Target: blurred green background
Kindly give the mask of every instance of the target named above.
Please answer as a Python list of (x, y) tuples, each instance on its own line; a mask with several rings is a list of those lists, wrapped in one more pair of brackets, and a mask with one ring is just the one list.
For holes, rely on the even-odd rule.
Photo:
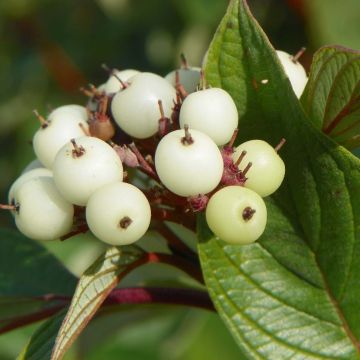
[[(6, 203), (8, 187), (25, 165), (35, 157), (31, 147), (32, 135), (38, 126), (32, 110), (36, 108), (45, 115), (49, 108), (68, 103), (84, 104), (86, 100), (78, 89), (88, 83), (100, 84), (106, 80), (106, 75), (99, 65), (103, 63), (120, 69), (131, 68), (155, 72), (164, 75), (179, 64), (179, 53), (184, 52), (190, 64), (199, 65), (214, 32), (227, 6), (228, 0), (79, 0), (75, 1), (27, 0), (0, 1), (0, 202)], [(66, 359), (185, 359), (240, 359), (235, 343), (216, 315), (200, 311), (175, 308), (148, 307), (124, 310), (95, 321), (72, 349)], [(308, 70), (313, 52), (322, 45), (337, 43), (360, 50), (360, 0), (249, 0), (249, 5), (275, 47), (293, 53), (305, 45), (308, 50), (301, 60)], [(64, 244), (49, 244), (50, 250), (63, 260), (73, 272), (78, 273), (101, 251), (102, 246), (88, 235)], [(36, 326), (32, 326), (0, 337), (0, 360), (14, 359)], [(0, 226), (13, 226), (11, 216), (5, 212), (0, 212)]]

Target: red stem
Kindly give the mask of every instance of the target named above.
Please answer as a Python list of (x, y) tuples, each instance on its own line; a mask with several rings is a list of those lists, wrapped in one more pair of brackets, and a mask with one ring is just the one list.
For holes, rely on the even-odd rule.
[(203, 291), (190, 289), (174, 288), (153, 288), (128, 288), (116, 289), (111, 292), (106, 300), (105, 299), (104, 305), (132, 304), (165, 304), (190, 306), (211, 311), (215, 311), (214, 307), (207, 293)]
[(159, 178), (154, 170), (145, 159), (138, 149), (134, 143), (132, 143), (128, 145), (129, 147), (133, 152), (136, 156), (141, 166), (140, 169), (149, 176), (153, 179), (158, 182), (160, 182)]
[(15, 319), (10, 323), (9, 323), (2, 327), (0, 327), (0, 334), (2, 334), (18, 328), (21, 327), (34, 323), (38, 321), (46, 319), (50, 317), (55, 314), (62, 309), (68, 304), (66, 303), (59, 305), (36, 312), (35, 313), (19, 317)]
[[(137, 288), (129, 288), (115, 289), (109, 294), (102, 307), (125, 304), (164, 304), (188, 306), (199, 308), (211, 311), (215, 311), (214, 307), (208, 294), (204, 291), (191, 289), (175, 288), (153, 288), (139, 287)], [(14, 319), (13, 321), (0, 328), (0, 334), (2, 334), (33, 323), (49, 318), (67, 306), (72, 299), (68, 296), (66, 301), (62, 304)]]

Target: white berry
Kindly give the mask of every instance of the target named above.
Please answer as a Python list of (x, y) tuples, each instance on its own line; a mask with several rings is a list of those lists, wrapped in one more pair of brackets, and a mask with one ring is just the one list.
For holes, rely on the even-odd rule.
[(119, 80), (119, 79), (123, 82), (127, 82), (130, 78), (140, 73), (138, 70), (131, 69), (128, 69), (124, 70), (115, 70), (113, 76), (112, 74), (104, 85), (104, 89), (103, 90), (108, 94), (115, 93), (120, 91), (124, 88)]
[(293, 89), (297, 97), (300, 98), (302, 94), (307, 83), (308, 79), (306, 72), (303, 66), (297, 61), (293, 61), (293, 56), (283, 51), (276, 50), (277, 55), (284, 69), (284, 70), (290, 81)]
[(278, 189), (284, 179), (285, 173), (285, 164), (273, 147), (263, 140), (250, 140), (239, 145), (236, 149), (233, 155), (233, 161), (236, 162), (243, 151), (247, 151), (241, 162), (238, 166), (240, 170), (244, 170), (250, 161), (252, 165), (246, 174), (247, 179), (244, 186), (253, 190), (263, 197), (270, 195)]
[(129, 87), (114, 95), (111, 105), (111, 109), (114, 119), (121, 129), (134, 138), (142, 139), (150, 137), (157, 133), (159, 125), (160, 113), (159, 111), (158, 100), (161, 100), (165, 116), (170, 117), (172, 112), (173, 102), (176, 98), (176, 91), (165, 79), (155, 74), (149, 73), (139, 73), (130, 79), (130, 83)]
[(168, 133), (159, 143), (155, 155), (155, 165), (157, 173), (162, 183), (171, 191), (178, 195), (186, 197), (201, 194), (205, 194), (213, 190), (219, 183), (221, 179), (223, 171), (223, 162), (220, 151), (211, 138), (199, 131), (190, 129), (191, 143), (185, 140), (185, 130), (178, 130)]
[(226, 144), (230, 139), (238, 125), (238, 114), (236, 106), (230, 95), (225, 91), (219, 88), (213, 88), (209, 89), (201, 90), (187, 96), (184, 101), (181, 107), (179, 121), (182, 128), (184, 124), (188, 124), (190, 128), (201, 131), (211, 137), (215, 143), (219, 146)]
[(81, 124), (88, 131), (88, 124), (81, 115), (81, 111), (75, 110), (73, 111), (68, 109), (63, 111), (53, 112), (45, 124), (38, 129), (33, 138), (33, 145), (36, 156), (44, 166), (51, 169), (56, 155), (61, 147), (73, 138), (74, 138), (86, 135), (79, 124)]
[(140, 239), (145, 233), (149, 226), (151, 218), (151, 211), (149, 203), (144, 194), (136, 187), (127, 183), (118, 182), (104, 186), (93, 193), (88, 202), (86, 209), (86, 218), (88, 226), (95, 236), (106, 243), (117, 246), (130, 244)]
[(38, 159), (34, 159), (22, 170), (22, 174), (31, 170), (39, 168), (44, 168), (44, 166)]
[(201, 68), (197, 67), (189, 67), (185, 68), (182, 68), (175, 70), (172, 71), (165, 76), (165, 79), (175, 87), (176, 85), (176, 72), (178, 72), (180, 85), (184, 85), (183, 86), (187, 93), (193, 93), (196, 89), (200, 81), (200, 76)]
[(28, 237), (35, 240), (55, 240), (68, 233), (72, 227), (74, 211), (73, 205), (64, 199), (58, 191), (51, 177), (38, 177), (27, 181), (18, 188), (15, 201), (18, 208), (15, 215), (15, 219), (16, 225), (21, 232)]
[(86, 108), (83, 106), (75, 104), (68, 104), (70, 105), (65, 105), (55, 108), (57, 109), (52, 110), (48, 117), (49, 120), (52, 120), (58, 117), (65, 117), (69, 115), (77, 117), (85, 122), (88, 120), (88, 114)]
[(265, 228), (267, 220), (267, 212), (265, 204), (261, 197), (252, 190), (239, 186), (228, 186), (216, 192), (210, 199), (207, 205), (206, 212), (206, 218), (209, 228), (223, 241), (233, 244), (249, 244), (257, 240), (261, 235)]
[(30, 180), (34, 178), (45, 177), (52, 177), (52, 171), (46, 168), (40, 167), (41, 168), (37, 168), (29, 170), (20, 175), (10, 188), (8, 195), (8, 200), (9, 204), (13, 204), (15, 200), (14, 200), (17, 196), (17, 192), (21, 185)]
[(65, 144), (59, 151), (55, 159), (53, 168), (54, 180), (61, 194), (70, 202), (80, 206), (84, 206), (93, 192), (102, 186), (111, 182), (122, 181), (123, 177), (123, 168), (120, 159), (112, 147), (105, 142), (97, 138), (84, 136), (76, 139), (72, 142)]

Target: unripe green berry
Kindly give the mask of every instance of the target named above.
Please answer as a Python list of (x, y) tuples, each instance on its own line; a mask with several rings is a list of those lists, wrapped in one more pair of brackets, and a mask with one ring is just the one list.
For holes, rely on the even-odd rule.
[(262, 234), (265, 228), (267, 220), (267, 212), (265, 204), (261, 197), (252, 190), (239, 186), (229, 186), (223, 188), (215, 193), (210, 199), (207, 205), (206, 212), (206, 218), (209, 228), (222, 240), (229, 243), (243, 245), (252, 243), (258, 239)]
[(280, 187), (285, 175), (285, 164), (273, 147), (263, 140), (250, 140), (239, 145), (236, 149), (233, 155), (233, 161), (236, 162), (242, 153), (245, 151), (246, 153), (238, 167), (243, 171), (250, 161), (252, 165), (246, 174), (247, 179), (244, 186), (251, 189), (259, 194), (260, 196), (265, 197), (273, 193)]

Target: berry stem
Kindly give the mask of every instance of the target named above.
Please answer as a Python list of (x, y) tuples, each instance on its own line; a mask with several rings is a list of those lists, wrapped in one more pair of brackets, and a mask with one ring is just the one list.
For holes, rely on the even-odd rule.
[(240, 155), (239, 157), (234, 164), (237, 168), (238, 167), (243, 159), (247, 153), (245, 150), (243, 150)]
[(35, 108), (33, 111), (33, 112), (35, 116), (36, 116), (40, 123), (41, 128), (46, 128), (49, 124), (49, 122), (41, 115), (39, 113)]
[(7, 210), (17, 211), (18, 210), (18, 206), (17, 205), (9, 204), (0, 204), (0, 209)]
[(297, 63), (301, 56), (305, 53), (306, 49), (306, 47), (302, 47), (296, 54), (291, 57), (292, 62)]
[(79, 157), (80, 157), (85, 153), (85, 149), (81, 146), (78, 146), (75, 140), (76, 139), (72, 139), (70, 140), (74, 148), (72, 152), (74, 158)]
[(160, 100), (158, 100), (158, 104), (161, 118), (165, 118), (164, 110), (163, 108), (162, 101)]
[(252, 162), (249, 162), (245, 168), (242, 172), (242, 176), (245, 176), (251, 167), (252, 166)]
[(136, 156), (140, 164), (140, 169), (142, 169), (145, 173), (158, 182), (160, 181), (155, 171), (154, 170), (145, 159), (138, 149), (134, 142), (128, 145), (129, 147), (133, 152)]
[(235, 142), (236, 138), (238, 134), (239, 129), (237, 127), (234, 131), (232, 136), (229, 142), (226, 146), (230, 148), (232, 148)]
[(205, 75), (203, 69), (200, 70), (200, 75), (199, 90), (203, 90), (207, 88), (207, 83), (205, 77)]
[(117, 70), (109, 68), (106, 64), (102, 64), (101, 67), (106, 71), (107, 71), (110, 76), (114, 76), (120, 83), (123, 89), (126, 89), (129, 85), (123, 81), (122, 80), (115, 72)]
[(90, 98), (91, 98), (95, 95), (94, 94), (91, 90), (89, 90), (83, 87), (80, 87), (79, 90), (81, 93)]
[(286, 139), (284, 138), (282, 138), (279, 143), (274, 149), (276, 152), (280, 152), (279, 151), (283, 146), (286, 142)]
[(190, 133), (188, 124), (185, 124), (184, 127), (185, 135), (181, 140), (182, 144), (185, 145), (190, 145), (194, 143), (194, 141), (192, 137), (191, 138), (191, 133)]
[(189, 69), (188, 62), (184, 54), (185, 53), (181, 53), (180, 55), (181, 63), (181, 68), (185, 69)]
[(83, 225), (79, 225), (77, 229), (72, 231), (67, 234), (66, 234), (61, 237), (60, 236), (60, 241), (64, 241), (74, 236), (84, 233), (86, 233), (89, 229), (87, 225), (88, 224), (81, 224)]

